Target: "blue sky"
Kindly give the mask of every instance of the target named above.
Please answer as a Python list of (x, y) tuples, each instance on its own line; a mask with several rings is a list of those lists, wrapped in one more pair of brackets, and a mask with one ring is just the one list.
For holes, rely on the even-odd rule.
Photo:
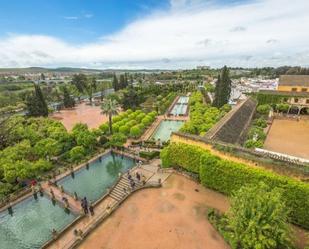
[(226, 64), (232, 66), (267, 66), (294, 65), (309, 66), (309, 33), (305, 31), (309, 25), (309, 1), (304, 0), (146, 0), (11, 0), (1, 0), (0, 13), (0, 67), (16, 67), (39, 66), (51, 67), (66, 66), (100, 68), (190, 68), (200, 65), (219, 67)]
[(39, 34), (54, 36), (72, 42), (76, 43), (92, 41), (112, 32), (119, 30), (127, 24), (136, 19), (147, 15), (154, 10), (166, 9), (169, 8), (169, 2), (164, 0), (70, 0), (53, 0), (49, 1), (45, 0), (2, 0), (0, 11), (0, 34), (3, 36), (9, 33), (16, 33)]

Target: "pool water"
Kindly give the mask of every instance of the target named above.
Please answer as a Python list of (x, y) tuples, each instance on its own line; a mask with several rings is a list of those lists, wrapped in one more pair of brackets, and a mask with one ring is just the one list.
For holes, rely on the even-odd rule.
[(178, 100), (174, 106), (173, 107), (170, 113), (173, 115), (185, 115), (187, 111), (188, 105), (189, 97), (184, 96), (180, 96)]
[(182, 125), (183, 125), (184, 121), (166, 120), (162, 120), (159, 125), (155, 131), (151, 138), (153, 138), (156, 140), (160, 139), (161, 142), (164, 142), (170, 139), (170, 137), (171, 133), (179, 130)]
[(188, 104), (189, 101), (189, 97), (185, 96), (180, 96), (177, 102), (177, 103), (184, 104)]
[(187, 108), (187, 104), (175, 104), (171, 111), (171, 114), (174, 115), (182, 115), (186, 114)]
[(37, 201), (32, 197), (30, 197), (13, 206), (13, 216), (10, 215), (7, 210), (0, 212), (0, 249), (32, 249), (39, 248), (52, 237), (52, 229), (59, 231), (72, 222), (76, 217), (73, 213), (67, 214), (64, 209), (56, 204), (55, 207), (52, 203), (51, 200), (44, 196), (42, 197), (38, 196)]
[(109, 153), (103, 156), (101, 162), (97, 158), (97, 160), (89, 164), (89, 169), (84, 167), (76, 172), (74, 178), (70, 175), (69, 175), (58, 181), (58, 185), (62, 185), (64, 188), (64, 190), (72, 194), (77, 193), (78, 197), (87, 197), (88, 200), (92, 202), (96, 201), (106, 193), (108, 188), (117, 180), (119, 172), (124, 172), (133, 167), (134, 165), (134, 160), (130, 158), (113, 153)]

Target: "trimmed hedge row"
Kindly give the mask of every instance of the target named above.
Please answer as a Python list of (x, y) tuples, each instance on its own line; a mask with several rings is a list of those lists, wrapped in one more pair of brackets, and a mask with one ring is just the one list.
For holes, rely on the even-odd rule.
[(155, 158), (158, 157), (159, 157), (160, 153), (159, 151), (141, 151), (139, 154), (140, 157), (150, 160)]
[(166, 167), (179, 166), (186, 169), (188, 171), (194, 172), (195, 173), (199, 173), (200, 158), (204, 154), (204, 150), (201, 149), (197, 147), (184, 144), (180, 144), (172, 143), (170, 145), (166, 147), (162, 150), (160, 155), (162, 162), (163, 167)]
[(262, 181), (272, 187), (279, 187), (284, 190), (283, 197), (286, 203), (287, 208), (291, 209), (290, 218), (292, 223), (296, 224), (308, 229), (309, 225), (309, 184), (304, 183), (296, 180), (267, 171), (263, 169), (250, 167), (244, 164), (234, 162), (225, 160), (213, 155), (208, 151), (195, 146), (179, 143), (173, 143), (162, 150), (161, 155), (162, 163), (163, 167), (180, 166), (188, 170), (195, 172), (199, 172), (201, 183), (205, 186), (225, 194), (230, 195), (243, 186), (247, 184), (257, 184)]

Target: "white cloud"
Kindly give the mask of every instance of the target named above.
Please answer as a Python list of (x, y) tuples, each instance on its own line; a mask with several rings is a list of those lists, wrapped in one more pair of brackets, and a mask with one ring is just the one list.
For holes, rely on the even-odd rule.
[[(199, 0), (171, 0), (172, 8), (165, 12), (155, 13), (145, 18), (134, 21), (119, 32), (103, 37), (96, 42), (80, 45), (70, 44), (56, 38), (38, 35), (11, 35), (0, 40), (0, 67), (31, 66), (81, 66), (101, 68), (117, 68), (121, 67), (132, 68), (177, 68), (192, 67), (202, 64), (214, 66), (221, 66), (225, 64), (232, 66), (278, 66), (287, 64), (309, 66), (309, 35), (307, 31), (309, 24), (309, 1), (305, 0), (260, 0), (249, 3), (224, 6), (207, 4), (201, 6)], [(197, 2), (198, 8), (191, 7)]]
[(65, 16), (64, 19), (71, 20), (76, 20), (80, 18), (76, 16), (75, 16)]
[(93, 14), (90, 14), (88, 13), (83, 15), (85, 16), (83, 17), (88, 18), (92, 18), (93, 16)]

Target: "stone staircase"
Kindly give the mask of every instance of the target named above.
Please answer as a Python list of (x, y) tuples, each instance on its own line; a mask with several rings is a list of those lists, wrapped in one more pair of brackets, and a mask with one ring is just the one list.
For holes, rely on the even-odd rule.
[[(122, 176), (118, 182), (111, 190), (109, 196), (111, 197), (118, 202), (119, 202), (126, 198), (132, 191), (129, 180), (127, 176), (128, 175), (122, 175)], [(133, 175), (132, 177), (135, 183), (135, 186), (133, 190), (139, 188), (140, 188), (143, 186), (141, 182), (139, 182)], [(126, 189), (126, 191), (123, 190)]]

